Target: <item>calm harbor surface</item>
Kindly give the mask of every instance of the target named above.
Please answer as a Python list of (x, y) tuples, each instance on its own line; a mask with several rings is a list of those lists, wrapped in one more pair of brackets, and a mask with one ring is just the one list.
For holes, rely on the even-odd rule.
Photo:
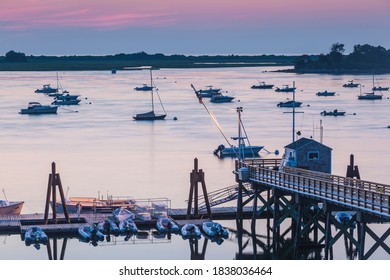
[[(387, 173), (390, 168), (389, 128), (390, 92), (383, 92), (383, 100), (358, 100), (359, 88), (342, 88), (350, 79), (363, 85), (362, 92), (372, 91), (372, 75), (302, 75), (274, 72), (272, 67), (249, 68), (183, 69), (162, 69), (154, 72), (154, 80), (168, 116), (165, 121), (145, 122), (133, 121), (132, 116), (150, 110), (150, 93), (133, 91), (135, 87), (149, 82), (149, 73), (145, 71), (118, 71), (114, 76), (108, 71), (59, 72), (61, 86), (72, 94), (80, 94), (82, 100), (78, 106), (59, 107), (57, 115), (28, 116), (17, 113), (33, 100), (49, 105), (53, 98), (33, 92), (47, 82), (56, 87), (56, 72), (0, 72), (0, 140), (2, 159), (1, 164), (0, 183), (9, 200), (24, 200), (25, 204), (22, 213), (44, 213), (48, 174), (52, 161), (56, 162), (63, 185), (69, 196), (94, 196), (107, 194), (140, 198), (168, 197), (173, 208), (185, 208), (190, 185), (189, 178), (195, 156), (199, 161), (199, 167), (205, 171), (207, 190), (212, 191), (234, 184), (234, 159), (219, 159), (212, 152), (220, 144), (227, 144), (195, 95), (190, 84), (201, 90), (210, 84), (236, 97), (232, 103), (215, 104), (204, 101), (217, 119), (227, 137), (237, 136), (237, 106), (243, 107), (242, 119), (251, 144), (265, 146), (260, 156), (267, 158), (276, 157), (273, 151), (278, 150), (283, 154), (284, 147), (292, 141), (292, 109), (276, 107), (278, 103), (292, 97), (291, 93), (274, 92), (276, 87), (295, 84), (297, 88), (295, 99), (303, 103), (296, 116), (296, 131), (301, 131), (301, 137), (312, 137), (320, 142), (320, 119), (323, 126), (323, 143), (333, 149), (332, 174), (345, 175), (350, 154), (354, 154), (362, 179), (388, 184), (390, 180)], [(179, 236), (172, 236), (171, 240), (154, 238), (124, 242), (120, 237), (94, 247), (73, 238), (67, 240), (65, 259), (191, 259), (190, 244)], [(2, 236), (0, 259), (48, 259), (47, 250), (24, 246), (19, 235)], [(233, 233), (220, 245), (209, 242), (204, 259), (234, 259), (238, 250), (237, 239)], [(347, 259), (344, 243), (341, 238), (334, 248), (334, 259)], [(274, 89), (258, 90), (250, 87), (260, 81), (275, 84)], [(320, 116), (321, 111), (334, 111), (347, 111), (345, 116)], [(390, 86), (390, 75), (378, 75), (380, 86)], [(389, 259), (389, 255), (382, 250), (377, 250), (371, 259)], [(336, 91), (336, 96), (324, 97), (316, 96), (317, 91)], [(265, 235), (265, 222), (261, 221), (257, 224), (259, 235)], [(236, 221), (221, 221), (223, 225), (234, 231)], [(378, 225), (376, 230), (383, 233), (389, 225)], [(250, 221), (243, 224), (250, 232)], [(156, 102), (156, 112), (161, 109)]]

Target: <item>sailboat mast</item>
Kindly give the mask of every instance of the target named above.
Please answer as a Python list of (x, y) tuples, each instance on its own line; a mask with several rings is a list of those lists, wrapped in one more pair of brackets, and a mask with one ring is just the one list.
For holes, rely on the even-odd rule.
[(293, 116), (292, 133), (292, 143), (296, 142), (295, 141), (295, 80), (293, 83), (293, 89), (294, 87), (293, 94)]
[(244, 151), (241, 149), (244, 149), (244, 147), (242, 142), (243, 138), (242, 140), (241, 123), (241, 113), (243, 110), (243, 108), (238, 106), (236, 110), (238, 114), (238, 142), (239, 156), (239, 160), (244, 160)]
[(151, 88), (151, 92), (152, 106), (152, 110), (154, 113), (154, 107), (153, 92), (153, 86), (152, 71), (152, 66), (150, 69), (150, 76)]

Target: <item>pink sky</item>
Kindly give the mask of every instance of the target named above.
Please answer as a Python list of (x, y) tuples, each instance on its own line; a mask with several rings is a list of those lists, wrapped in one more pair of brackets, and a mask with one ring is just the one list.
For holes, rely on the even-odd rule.
[(191, 32), (217, 39), (236, 38), (245, 39), (246, 34), (257, 34), (268, 37), (277, 36), (312, 36), (317, 33), (324, 35), (335, 36), (328, 38), (329, 42), (340, 41), (343, 37), (343, 32), (354, 36), (358, 36), (362, 39), (383, 36), (388, 33), (390, 22), (390, 0), (384, 0), (237, 0), (79, 0), (2, 0), (0, 4), (0, 33), (5, 39), (10, 40), (4, 48), (12, 47), (13, 40), (24, 36), (29, 39), (35, 36), (60, 30), (64, 32), (76, 32), (74, 36), (86, 37), (79, 32), (88, 32), (88, 36), (97, 41), (94, 33), (109, 32), (118, 38), (122, 36), (135, 33), (139, 36), (139, 29), (147, 36), (155, 36), (157, 30), (159, 35), (166, 32), (167, 36), (159, 39), (181, 36)]

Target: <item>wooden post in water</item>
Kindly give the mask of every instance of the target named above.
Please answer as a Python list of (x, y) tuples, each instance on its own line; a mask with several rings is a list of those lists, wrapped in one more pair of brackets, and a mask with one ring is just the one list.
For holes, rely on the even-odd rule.
[(56, 173), (56, 167), (54, 162), (52, 162), (52, 172), (49, 176), (47, 193), (45, 209), (44, 218), (44, 223), (48, 225), (48, 220), (50, 205), (50, 197), (52, 194), (53, 212), (53, 222), (56, 223), (57, 221), (56, 197), (56, 186), (58, 186), (58, 188), (64, 213), (65, 217), (67, 223), (70, 223), (70, 220), (68, 212), (65, 198), (59, 173)]
[[(212, 215), (209, 202), (206, 186), (204, 178), (204, 173), (202, 169), (198, 169), (198, 160), (196, 157), (194, 160), (194, 168), (190, 174), (190, 190), (188, 202), (187, 215), (187, 219), (191, 218), (192, 217), (198, 218), (199, 216), (198, 193), (198, 183), (201, 183), (205, 202), (206, 207), (208, 215), (211, 218)], [(192, 211), (192, 202), (194, 202), (194, 210), (192, 214)]]
[(360, 179), (360, 175), (359, 170), (357, 165), (354, 165), (354, 156), (352, 153), (350, 156), (350, 165), (347, 166), (347, 168), (346, 177), (351, 178), (353, 178)]

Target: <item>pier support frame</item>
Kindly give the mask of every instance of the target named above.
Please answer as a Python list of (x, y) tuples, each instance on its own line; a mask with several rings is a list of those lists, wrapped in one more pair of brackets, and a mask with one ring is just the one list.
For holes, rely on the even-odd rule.
[(50, 174), (49, 175), (47, 192), (45, 208), (44, 219), (44, 224), (48, 224), (49, 220), (50, 198), (52, 195), (52, 201), (53, 205), (52, 209), (53, 213), (52, 219), (54, 223), (57, 223), (57, 212), (56, 205), (57, 197), (56, 193), (57, 187), (59, 192), (64, 213), (66, 222), (70, 224), (70, 219), (69, 214), (67, 208), (66, 202), (59, 173), (56, 173), (56, 165), (53, 161), (52, 164), (52, 173)]
[[(194, 160), (194, 168), (190, 174), (190, 189), (188, 202), (187, 215), (187, 219), (194, 218), (199, 218), (199, 206), (198, 202), (199, 196), (198, 184), (201, 183), (204, 198), (207, 212), (209, 218), (212, 218), (212, 215), (209, 201), (204, 177), (204, 173), (202, 169), (198, 169), (198, 160), (196, 157)], [(194, 202), (194, 206), (192, 210), (192, 202)]]

